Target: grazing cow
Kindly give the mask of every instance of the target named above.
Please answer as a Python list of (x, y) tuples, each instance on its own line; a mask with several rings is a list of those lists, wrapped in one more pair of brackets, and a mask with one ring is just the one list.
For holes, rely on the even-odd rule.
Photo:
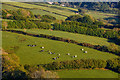
[(43, 49), (44, 49), (44, 47), (40, 47)]
[(59, 58), (58, 56), (57, 58)]
[(37, 45), (32, 45), (32, 47), (35, 47)]
[(48, 53), (51, 54), (52, 54), (52, 52)]
[(60, 54), (57, 55), (60, 56)]
[(84, 52), (87, 53), (87, 51)]
[(76, 57), (77, 57), (77, 55), (73, 56)]
[(81, 50), (84, 51), (84, 49)]
[(37, 45), (28, 45), (26, 46), (34, 47)]
[(41, 52), (45, 51), (43, 50), (39, 51)]
[(55, 60), (58, 58), (55, 58), (57, 57), (53, 58)]
[(69, 55), (70, 55), (70, 53), (66, 54)]
[(30, 46), (32, 45), (28, 45), (26, 46)]

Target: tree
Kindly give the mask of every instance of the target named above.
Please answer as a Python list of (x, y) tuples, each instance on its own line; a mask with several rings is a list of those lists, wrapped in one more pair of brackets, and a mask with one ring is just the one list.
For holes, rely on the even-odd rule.
[(83, 23), (92, 24), (93, 24), (93, 21), (90, 16), (87, 15), (83, 17), (82, 20)]
[(84, 13), (85, 15), (85, 11), (83, 9), (79, 8), (78, 11), (78, 13), (83, 15)]

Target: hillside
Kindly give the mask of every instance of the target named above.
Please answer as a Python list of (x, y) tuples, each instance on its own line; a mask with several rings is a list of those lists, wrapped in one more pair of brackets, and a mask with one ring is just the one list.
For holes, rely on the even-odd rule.
[[(2, 49), (4, 54), (2, 54), (3, 56), (3, 79), (13, 79), (13, 78), (17, 80), (22, 79), (41, 78), (39, 79), (53, 78), (53, 80), (56, 80), (56, 78), (113, 78), (118, 78), (118, 75), (120, 72), (120, 29), (118, 24), (118, 20), (117, 11), (118, 7), (114, 5), (117, 3), (96, 3), (64, 2), (54, 2), (51, 4), (48, 2), (3, 2), (2, 5), (2, 30), (1, 28), (2, 35), (0, 35), (2, 38)], [(90, 8), (90, 3), (92, 5)]]

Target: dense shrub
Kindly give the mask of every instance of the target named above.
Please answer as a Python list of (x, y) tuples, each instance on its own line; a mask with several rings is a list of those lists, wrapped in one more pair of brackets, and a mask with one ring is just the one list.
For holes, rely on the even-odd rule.
[(56, 18), (50, 15), (44, 15), (40, 18), (45, 19), (56, 20)]
[[(55, 27), (52, 29), (57, 30), (58, 30), (70, 32), (84, 34), (88, 35), (102, 37), (111, 39), (109, 38), (113, 38), (113, 39), (117, 37), (118, 37), (118, 32), (116, 31), (111, 30), (105, 31), (104, 29), (100, 29), (96, 27), (94, 27), (95, 25), (91, 28), (87, 25), (88, 26), (84, 25), (83, 25), (80, 23), (74, 22), (76, 23), (72, 22), (64, 22), (61, 24), (56, 23), (52, 26)], [(85, 26), (87, 27), (84, 27)]]
[(26, 20), (28, 18), (34, 18), (34, 16), (32, 12), (28, 10), (22, 9), (18, 9), (16, 10), (2, 10), (2, 15), (4, 19), (10, 19), (14, 20), (12, 19), (17, 20)]
[(18, 20), (20, 21), (11, 21), (7, 22), (8, 25), (6, 27), (5, 23), (3, 24), (4, 26), (2, 27), (6, 28), (4, 27), (9, 28), (19, 28), (23, 29), (24, 28), (29, 29), (33, 28), (46, 29), (50, 29), (51, 27), (51, 25), (49, 23), (37, 21), (33, 21), (25, 20), (26, 21), (22, 20)]
[(78, 60), (74, 60), (68, 61), (54, 62), (49, 64), (44, 65), (45, 68), (49, 70), (53, 70), (66, 69), (77, 69), (84, 68), (88, 69), (93, 68), (91, 69), (96, 68), (105, 68), (107, 63), (105, 62), (107, 61), (101, 60), (87, 59), (82, 59)]

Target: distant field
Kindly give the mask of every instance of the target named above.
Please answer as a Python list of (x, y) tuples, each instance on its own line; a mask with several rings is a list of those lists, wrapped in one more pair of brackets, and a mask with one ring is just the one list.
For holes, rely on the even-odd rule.
[[(115, 55), (110, 53), (98, 51), (94, 49), (89, 48), (77, 45), (69, 43), (62, 42), (60, 41), (56, 41), (43, 38), (39, 38), (25, 35), (15, 33), (7, 32), (2, 32), (2, 45), (3, 49), (7, 50), (7, 52), (11, 50), (12, 47), (16, 46), (20, 48), (16, 51), (15, 50), (16, 55), (20, 57), (21, 63), (22, 64), (43, 64), (55, 61), (52, 59), (52, 58), (57, 56), (57, 54), (61, 54), (60, 58), (56, 60), (57, 61), (71, 60), (76, 59), (87, 59), (91, 58), (96, 59), (100, 59), (104, 60), (119, 57)], [(83, 48), (89, 52), (86, 54), (82, 51), (80, 50)], [(26, 45), (30, 45), (28, 44), (33, 45), (31, 44), (35, 44), (38, 46), (34, 47), (30, 47)], [(52, 51), (50, 52), (55, 52), (55, 54), (48, 54), (48, 50)], [(78, 56), (77, 58), (73, 58), (71, 57), (75, 55), (79, 55)], [(46, 48), (44, 49), (39, 48), (41, 47), (43, 46)], [(71, 55), (69, 56), (65, 54), (70, 53)], [(46, 51), (41, 52), (39, 51), (44, 50)], [(25, 38), (25, 41), (22, 41), (20, 40), (24, 40)]]
[(40, 10), (29, 10), (33, 12), (33, 14), (46, 15), (50, 15), (56, 17), (56, 19), (61, 20), (65, 20), (67, 17), (62, 16), (48, 12)]
[[(81, 34), (79, 34), (75, 33), (77, 34), (68, 32), (60, 31), (55, 31), (54, 29), (54, 31), (39, 29), (28, 29), (26, 30), (28, 33), (41, 34), (54, 35), (54, 36), (59, 37), (67, 38), (78, 41), (78, 42), (82, 42), (89, 43), (95, 45), (104, 45), (109, 46), (109, 44), (108, 40), (109, 39), (103, 38), (92, 36)], [(18, 30), (25, 31), (23, 29), (16, 29), (14, 30)]]
[[(35, 14), (46, 15), (44, 14), (48, 15), (48, 14), (53, 16), (60, 20), (65, 20), (67, 16), (75, 15), (75, 12), (78, 11), (77, 9), (68, 7), (64, 7), (56, 5), (54, 5), (46, 4), (42, 3), (38, 5), (31, 4), (18, 2), (5, 2), (7, 3), (3, 4), (2, 8), (5, 9), (18, 9), (20, 7), (27, 8), (32, 9), (34, 10), (30, 10)], [(117, 19), (113, 17), (117, 15), (113, 14), (105, 13), (101, 12), (88, 10), (84, 10), (86, 11), (86, 15), (87, 14), (95, 18), (95, 19), (99, 19), (103, 21), (103, 19), (106, 24), (108, 22), (104, 20), (106, 19), (110, 19), (110, 21), (112, 17), (114, 20), (118, 20)], [(5, 5), (8, 4), (10, 5)], [(47, 11), (42, 11), (45, 10)], [(16, 7), (14, 7), (15, 5)], [(18, 5), (19, 7), (17, 7)], [(58, 14), (55, 14), (56, 13)]]
[(74, 15), (75, 13), (71, 11), (67, 10), (60, 10), (53, 8), (52, 8), (41, 6), (30, 4), (18, 2), (9, 2), (5, 3), (8, 4), (21, 7), (26, 8), (35, 9), (39, 9), (46, 10), (52, 12), (53, 12), (67, 16)]
[(61, 9), (65, 9), (73, 11), (78, 11), (78, 9), (67, 7), (63, 7), (58, 5), (54, 5), (43, 3), (37, 3), (34, 5), (38, 4), (38, 5), (50, 7), (55, 8)]
[(11, 9), (9, 10), (15, 9), (19, 9), (19, 8), (12, 6), (4, 4), (2, 4), (2, 9)]
[(97, 19), (101, 19), (105, 18), (112, 17), (116, 16), (116, 14), (112, 14), (106, 13), (95, 11), (90, 11), (90, 10), (86, 12), (87, 14), (92, 16)]
[[(60, 77), (60, 78), (118, 78), (118, 73), (115, 73), (115, 72), (109, 70), (95, 70), (94, 68), (93, 70), (61, 70), (61, 71), (57, 71), (57, 72)], [(92, 80), (90, 79), (90, 80)], [(88, 79), (89, 80), (89, 79)]]

